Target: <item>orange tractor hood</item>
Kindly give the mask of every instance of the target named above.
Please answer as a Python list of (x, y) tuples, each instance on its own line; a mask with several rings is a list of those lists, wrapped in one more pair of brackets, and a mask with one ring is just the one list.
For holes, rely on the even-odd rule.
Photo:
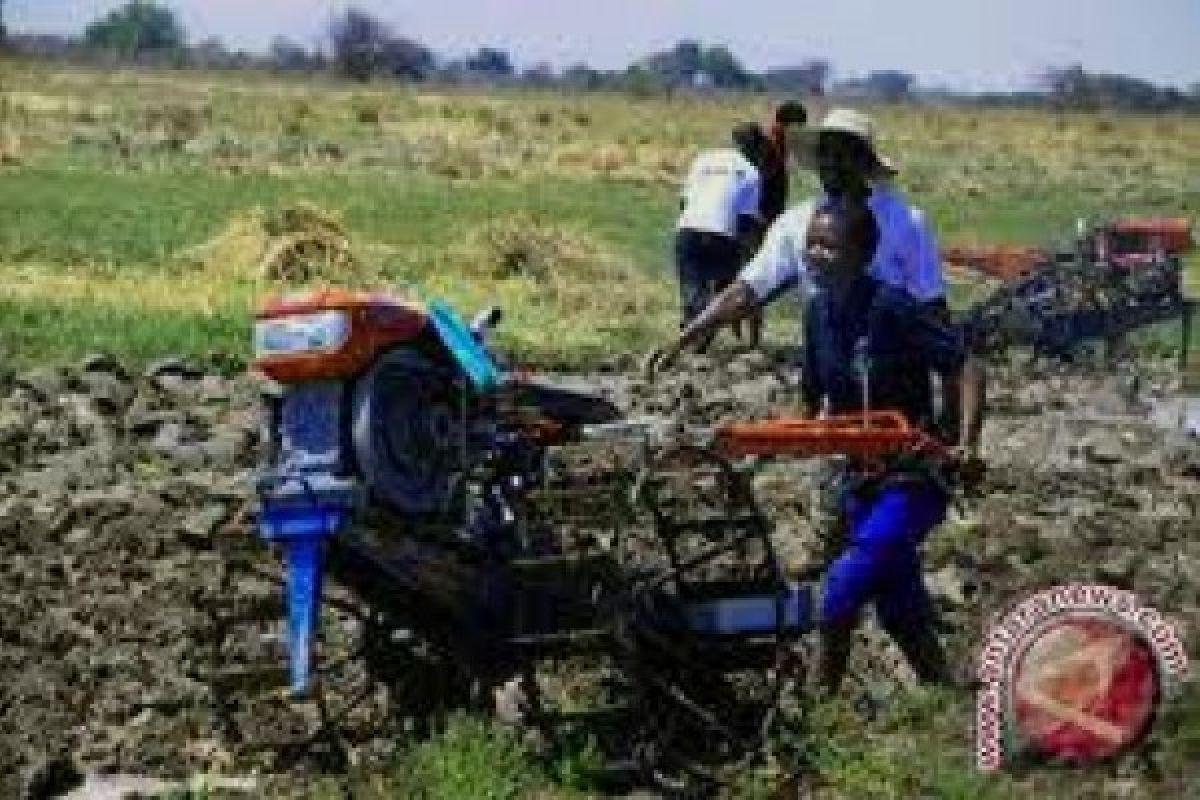
[(255, 314), (256, 322), (262, 323), (324, 312), (340, 312), (346, 315), (349, 330), (345, 340), (333, 349), (286, 354), (272, 354), (258, 357), (253, 368), (274, 380), (284, 383), (295, 383), (316, 380), (349, 378), (362, 372), (380, 351), (401, 343), (417, 339), (427, 331), (428, 317), (423, 307), (387, 294), (331, 288), (330, 287), (267, 299)]

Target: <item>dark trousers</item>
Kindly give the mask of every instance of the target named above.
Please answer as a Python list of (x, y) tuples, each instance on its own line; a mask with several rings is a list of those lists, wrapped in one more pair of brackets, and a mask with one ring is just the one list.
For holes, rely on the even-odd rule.
[(720, 234), (681, 228), (676, 234), (675, 247), (675, 258), (680, 290), (682, 320), (681, 327), (685, 326), (705, 308), (712, 299), (735, 279), (741, 265), (741, 256), (737, 239)]

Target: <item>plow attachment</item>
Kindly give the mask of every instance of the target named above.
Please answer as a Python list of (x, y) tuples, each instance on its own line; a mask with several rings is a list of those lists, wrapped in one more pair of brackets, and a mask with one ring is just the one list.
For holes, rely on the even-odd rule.
[(977, 351), (994, 352), (1014, 346), (1026, 346), (1041, 354), (1068, 358), (1083, 344), (1092, 341), (1112, 341), (1144, 327), (1179, 318), (1181, 325), (1181, 364), (1186, 364), (1194, 302), (1184, 295), (1182, 284), (1182, 264), (1177, 256), (1154, 256), (1137, 263), (1093, 260), (1079, 253), (1075, 258), (1044, 262), (1021, 278), (1003, 286), (966, 314), (966, 326), (972, 345)]
[(265, 540), (281, 547), (286, 565), (286, 607), (291, 691), (298, 696), (309, 689), (313, 643), (318, 617), (321, 592), (323, 553), (329, 539), (336, 535), (349, 517), (351, 501), (347, 486), (328, 485), (318, 489), (306, 481), (295, 479), (290, 483), (286, 482), (269, 495), (260, 513), (260, 534)]

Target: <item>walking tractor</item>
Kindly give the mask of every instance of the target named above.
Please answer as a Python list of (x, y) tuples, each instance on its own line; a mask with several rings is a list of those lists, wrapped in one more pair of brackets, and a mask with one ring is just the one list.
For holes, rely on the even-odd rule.
[[(815, 627), (813, 575), (785, 575), (739, 459), (747, 455), (815, 456), (844, 454), (866, 459), (938, 447), (895, 414), (875, 412), (819, 421), (780, 420), (739, 423), (702, 431), (679, 431), (663, 421), (623, 420), (616, 406), (592, 393), (503, 368), (486, 348), (487, 335), (501, 315), (489, 310), (468, 324), (443, 302), (420, 306), (395, 297), (328, 289), (270, 301), (256, 315), (256, 370), (269, 380), (270, 451), (259, 482), (261, 537), (279, 549), (286, 563), (286, 618), (291, 691), (298, 695), (322, 692), (318, 618), (327, 579), (351, 591), (372, 611), (375, 647), (417, 647), (482, 689), (518, 708), (521, 721), (553, 734), (584, 728), (601, 744), (612, 769), (682, 775), (756, 752), (805, 666), (803, 635)], [(568, 683), (575, 688), (565, 700), (553, 691)]]

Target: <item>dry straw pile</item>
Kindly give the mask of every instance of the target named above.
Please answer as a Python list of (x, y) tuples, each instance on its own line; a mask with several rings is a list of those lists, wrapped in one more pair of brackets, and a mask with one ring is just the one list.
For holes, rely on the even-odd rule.
[(0, 131), (0, 167), (11, 167), (20, 166), (23, 162), (22, 142), (18, 135), (10, 131)]
[(236, 280), (250, 279), (293, 284), (320, 282), (353, 282), (362, 275), (362, 264), (352, 250), (347, 234), (338, 217), (314, 205), (302, 203), (270, 211), (257, 208), (234, 215), (220, 233), (208, 242), (181, 254), (183, 261), (209, 273)]
[(589, 313), (612, 319), (646, 312), (659, 289), (627, 259), (618, 255), (591, 236), (563, 225), (546, 221), (525, 212), (496, 218), (469, 232), (459, 244), (451, 248), (447, 258), (450, 273), (470, 282), (494, 285), (526, 295), (531, 302), (566, 315)]

